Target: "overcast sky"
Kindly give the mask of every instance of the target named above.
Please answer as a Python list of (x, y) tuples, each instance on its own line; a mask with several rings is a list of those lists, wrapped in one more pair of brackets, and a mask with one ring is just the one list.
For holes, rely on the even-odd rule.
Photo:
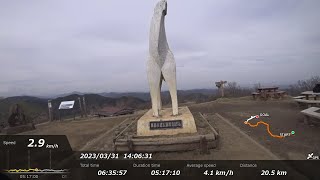
[[(6, 96), (26, 94), (31, 95), (47, 95), (78, 91), (86, 92), (137, 91), (148, 91), (146, 64), (148, 53), (148, 42), (150, 21), (152, 17), (156, 0), (92, 0), (88, 1), (72, 0), (40, 0), (34, 1), (0, 0), (0, 96)], [(258, 82), (265, 84), (287, 84), (316, 75), (320, 75), (320, 0), (178, 0), (168, 0), (168, 13), (166, 19), (166, 29), (169, 45), (175, 56), (177, 65), (177, 71), (178, 89), (209, 88), (214, 88), (214, 82), (218, 80), (235, 81), (244, 85), (252, 85)]]

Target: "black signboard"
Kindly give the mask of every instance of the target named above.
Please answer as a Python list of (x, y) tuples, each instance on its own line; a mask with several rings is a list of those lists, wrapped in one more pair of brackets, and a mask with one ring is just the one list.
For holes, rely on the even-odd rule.
[(150, 122), (149, 127), (150, 125), (150, 130), (168, 129), (174, 129), (181, 128), (183, 127), (182, 120), (170, 120), (168, 121), (154, 121)]

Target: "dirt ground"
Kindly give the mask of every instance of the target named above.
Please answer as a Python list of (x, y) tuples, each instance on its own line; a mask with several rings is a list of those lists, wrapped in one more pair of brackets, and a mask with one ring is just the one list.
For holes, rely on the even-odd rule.
[[(236, 129), (215, 115), (211, 115), (205, 117), (214, 128), (217, 129), (220, 136), (219, 138), (218, 147), (215, 149), (211, 149), (208, 154), (201, 154), (200, 151), (185, 152), (167, 153), (154, 153), (153, 157), (154, 159), (177, 160), (223, 160), (274, 160), (279, 159), (266, 149), (258, 145), (247, 137), (245, 134), (241, 134), (240, 130)], [(199, 118), (198, 113), (194, 113), (195, 118)]]
[[(68, 139), (73, 150), (80, 150), (93, 140), (107, 132), (128, 118), (133, 118), (141, 114), (134, 114), (136, 115), (121, 116), (117, 117), (105, 118), (95, 118), (83, 120), (79, 120), (73, 121), (72, 120), (66, 121), (56, 121), (49, 123), (42, 124), (38, 126), (36, 126), (36, 130), (23, 133), (20, 135), (66, 135)], [(107, 147), (106, 148), (111, 151), (112, 147)], [(108, 136), (106, 136), (111, 139), (113, 137)]]
[[(244, 98), (228, 99), (218, 99), (217, 101), (208, 103), (194, 105), (189, 107), (194, 111), (198, 111), (208, 115), (209, 116), (218, 113), (227, 119), (260, 144), (268, 149), (275, 154), (281, 159), (292, 160), (305, 160), (308, 153), (314, 152), (316, 154), (320, 154), (320, 127), (316, 124), (308, 125), (304, 123), (304, 116), (299, 112), (305, 108), (300, 106), (291, 99), (287, 98), (284, 100), (254, 101), (249, 97), (242, 97)], [(281, 139), (273, 138), (267, 133), (266, 126), (263, 125), (253, 128), (245, 124), (244, 121), (253, 115), (258, 115), (261, 113), (268, 113), (271, 117), (263, 117), (258, 120), (262, 120), (270, 125), (270, 129), (273, 134), (288, 133), (295, 130), (295, 135)], [(250, 121), (253, 125), (259, 121), (255, 119)]]
[[(260, 159), (264, 160), (269, 159), (295, 159), (299, 160), (306, 159), (308, 153), (320, 154), (320, 127), (316, 125), (307, 125), (303, 123), (304, 118), (300, 112), (303, 108), (299, 107), (295, 102), (288, 98), (284, 100), (254, 101), (248, 97), (230, 99), (226, 98), (217, 100), (212, 102), (197, 104), (189, 104), (189, 108), (195, 116), (200, 112), (204, 115), (211, 125), (218, 130), (220, 137), (218, 148), (210, 151), (210, 154), (203, 155), (196, 151), (191, 152), (171, 153), (154, 153), (154, 159), (195, 159), (218, 160), (249, 160)], [(22, 134), (28, 134), (67, 135), (71, 145), (74, 150), (109, 151), (113, 149), (112, 142), (115, 132), (120, 130), (141, 116), (146, 111), (142, 111), (133, 115), (108, 118), (92, 118), (83, 120), (55, 122), (38, 125), (36, 130), (24, 133)], [(243, 122), (252, 115), (256, 115), (262, 113), (267, 113), (271, 116), (259, 119), (270, 124), (270, 129), (273, 134), (285, 133), (295, 131), (295, 135), (281, 139), (273, 138), (268, 134), (264, 125), (260, 125), (255, 128), (250, 127)], [(255, 124), (258, 120), (252, 120)], [(116, 127), (122, 123), (121, 127)]]

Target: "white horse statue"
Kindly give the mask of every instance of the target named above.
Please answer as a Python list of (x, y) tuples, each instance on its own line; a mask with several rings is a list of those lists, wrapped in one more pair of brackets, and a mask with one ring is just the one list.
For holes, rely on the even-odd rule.
[(167, 0), (162, 0), (158, 2), (154, 10), (154, 14), (151, 23), (149, 45), (149, 58), (147, 64), (147, 71), (150, 90), (151, 99), (152, 103), (153, 116), (159, 117), (159, 113), (162, 107), (161, 96), (161, 92), (162, 80), (166, 81), (168, 85), (171, 98), (172, 104), (173, 115), (178, 115), (177, 85), (176, 80), (176, 65), (173, 54), (170, 49), (167, 41), (165, 29), (165, 17), (167, 13)]

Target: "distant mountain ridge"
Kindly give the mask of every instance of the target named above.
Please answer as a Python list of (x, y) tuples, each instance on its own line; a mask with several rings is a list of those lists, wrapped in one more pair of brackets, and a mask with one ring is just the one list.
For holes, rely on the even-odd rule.
[[(142, 99), (146, 101), (150, 101), (150, 93), (148, 92), (127, 92), (119, 93), (115, 92), (111, 92), (109, 93), (100, 93), (100, 95), (107, 97), (112, 97), (114, 98), (124, 96), (129, 96), (136, 97)], [(193, 89), (189, 90), (178, 90), (178, 96), (184, 96), (196, 93), (198, 94), (209, 95), (216, 95), (217, 91), (217, 89)], [(169, 94), (169, 91), (161, 91), (162, 95), (166, 95)]]
[[(75, 102), (74, 111), (69, 111), (63, 112), (67, 115), (71, 115), (75, 113), (79, 115), (80, 114), (80, 110), (78, 98), (85, 97), (88, 111), (91, 112), (98, 111), (107, 107), (114, 107), (121, 108), (128, 107), (136, 109), (146, 109), (151, 107), (150, 98), (149, 92), (135, 92), (117, 93), (113, 92), (109, 93), (103, 93), (97, 94), (76, 92), (72, 92), (72, 94), (65, 94), (59, 95), (55, 98), (42, 98), (30, 96), (21, 96), (9, 97), (0, 99), (0, 123), (6, 123), (9, 116), (9, 112), (11, 107), (15, 104), (20, 104), (28, 117), (29, 118), (38, 123), (39, 122), (46, 121), (48, 116), (48, 100), (51, 99), (52, 104), (54, 111), (54, 118), (58, 119), (59, 115), (57, 110), (59, 106), (62, 101), (74, 100)], [(213, 89), (196, 89), (192, 90), (178, 90), (178, 97), (179, 103), (190, 102), (203, 102), (215, 100), (217, 91)], [(162, 94), (162, 101), (164, 105), (171, 103), (170, 95), (168, 91), (164, 91)]]
[[(138, 98), (146, 101), (150, 101), (150, 93), (148, 92), (109, 92), (95, 93), (85, 92), (73, 91), (75, 92), (61, 94), (43, 97), (44, 96), (39, 96), (39, 98), (43, 98), (54, 99), (56, 98), (68, 96), (74, 94), (82, 95), (87, 94), (95, 94), (100, 95), (106, 97), (117, 98), (125, 96), (129, 96)], [(191, 89), (189, 90), (178, 90), (178, 95), (180, 94), (185, 95), (195, 93), (200, 93), (206, 95), (214, 95), (217, 93), (217, 89)], [(167, 91), (162, 91), (162, 94), (166, 94), (169, 92)]]

